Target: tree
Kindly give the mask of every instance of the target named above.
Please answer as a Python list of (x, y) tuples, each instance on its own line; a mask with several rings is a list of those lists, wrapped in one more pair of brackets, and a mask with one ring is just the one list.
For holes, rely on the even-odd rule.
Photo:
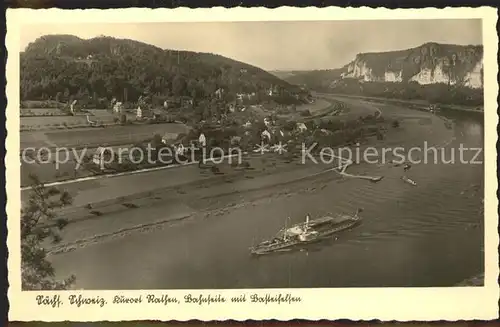
[(156, 162), (159, 158), (158, 154), (159, 154), (160, 151), (164, 146), (161, 135), (159, 134), (155, 134), (153, 137), (152, 142), (151, 140), (152, 154), (151, 159), (155, 161)]
[(72, 198), (68, 192), (63, 192), (54, 187), (45, 187), (43, 183), (34, 175), (30, 175), (31, 185), (32, 189), (27, 202), (21, 211), (21, 256), (22, 286), (23, 290), (60, 290), (67, 289), (75, 282), (75, 276), (71, 276), (61, 281), (55, 279), (55, 272), (50, 262), (46, 259), (47, 253), (43, 246), (43, 242), (47, 239), (51, 239), (53, 243), (58, 243), (61, 239), (59, 233), (68, 223), (66, 219), (57, 217), (55, 213), (56, 209), (66, 206), (72, 203)]
[(184, 78), (180, 75), (176, 75), (174, 79), (173, 78), (172, 86), (174, 95), (179, 96), (180, 96), (184, 93), (186, 86), (186, 82)]

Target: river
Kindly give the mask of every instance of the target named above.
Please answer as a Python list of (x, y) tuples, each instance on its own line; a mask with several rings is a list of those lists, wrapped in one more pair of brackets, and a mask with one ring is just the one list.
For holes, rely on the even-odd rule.
[[(388, 165), (358, 165), (348, 169), (352, 172), (386, 176), (380, 183), (372, 183), (357, 179), (316, 180), (299, 182), (295, 187), (299, 189), (314, 186), (317, 190), (309, 192), (298, 192), (251, 201), (250, 205), (238, 207), (214, 217), (184, 221), (146, 233), (137, 233), (95, 244), (70, 252), (51, 257), (58, 276), (77, 275), (77, 288), (92, 289), (211, 289), (256, 288), (363, 287), (421, 287), (452, 286), (471, 276), (484, 272), (484, 220), (480, 210), (483, 193), (484, 165), (457, 162), (450, 164), (432, 163), (413, 165), (407, 174), (419, 184), (415, 187), (401, 181), (402, 169)], [(341, 233), (335, 238), (305, 249), (274, 255), (252, 258), (248, 249), (252, 244), (270, 237), (283, 225), (287, 216), (298, 222), (308, 213), (313, 217), (328, 213), (351, 213), (361, 206), (363, 223), (355, 229)], [(444, 144), (448, 159), (452, 148), (458, 149), (460, 144), (468, 148), (483, 147), (483, 124), (480, 118), (467, 114), (455, 114), (452, 118), (455, 122), (454, 130), (446, 130), (435, 116), (428, 134), (417, 133), (410, 143), (414, 146), (425, 140), (432, 144)], [(417, 114), (417, 112), (399, 107), (380, 105), (385, 117)], [(216, 205), (223, 206), (232, 199), (220, 198)], [(464, 157), (470, 160), (475, 153), (469, 150)], [(413, 134), (406, 129), (408, 140)]]

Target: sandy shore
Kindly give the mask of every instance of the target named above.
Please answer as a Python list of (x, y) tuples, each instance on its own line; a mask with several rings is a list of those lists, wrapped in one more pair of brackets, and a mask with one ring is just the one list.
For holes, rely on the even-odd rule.
[[(92, 210), (76, 210), (66, 216), (74, 220), (63, 232), (63, 244), (51, 249), (56, 252), (64, 252), (99, 242), (125, 236), (133, 232), (144, 232), (165, 227), (172, 223), (187, 219), (202, 219), (228, 214), (233, 210), (240, 209), (247, 206), (255, 206), (279, 197), (320, 190), (329, 181), (341, 179), (340, 176), (319, 167), (304, 168), (266, 174), (262, 173), (246, 174), (243, 178), (234, 176), (229, 179), (218, 179), (209, 184), (192, 183), (172, 188), (158, 189), (141, 196), (136, 194), (124, 200), (118, 199), (110, 203), (97, 205), (95, 209), (103, 214), (97, 217), (88, 214)], [(133, 204), (133, 206), (124, 206), (124, 204)]]

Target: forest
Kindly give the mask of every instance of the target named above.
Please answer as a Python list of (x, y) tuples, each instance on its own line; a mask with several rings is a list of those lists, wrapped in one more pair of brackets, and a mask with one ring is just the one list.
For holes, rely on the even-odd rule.
[(21, 54), (20, 63), (20, 85), (21, 100), (53, 100), (65, 103), (75, 100), (90, 107), (100, 107), (108, 105), (112, 98), (125, 103), (136, 103), (140, 97), (148, 97), (152, 102), (161, 103), (168, 97), (189, 96), (195, 101), (215, 97), (216, 91), (220, 89), (225, 100), (233, 101), (238, 93), (254, 93), (257, 100), (263, 100), (269, 96), (269, 90), (274, 89), (273, 100), (279, 103), (296, 103), (303, 92), (300, 87), (290, 84), (259, 68), (218, 55), (185, 51), (166, 50), (137, 41), (107, 37), (101, 37), (85, 40), (69, 35), (51, 35), (42, 37), (29, 44)]
[(483, 89), (473, 89), (468, 87), (451, 85), (441, 83), (421, 85), (416, 82), (399, 83), (385, 82), (367, 82), (361, 83), (355, 80), (345, 79), (336, 84), (324, 89), (326, 92), (330, 92), (375, 97), (392, 98), (402, 100), (423, 100), (432, 103), (437, 103), (449, 105), (483, 106)]

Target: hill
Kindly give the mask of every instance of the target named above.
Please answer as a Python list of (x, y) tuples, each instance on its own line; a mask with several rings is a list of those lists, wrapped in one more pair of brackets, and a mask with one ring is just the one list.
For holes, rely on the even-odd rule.
[(303, 85), (316, 90), (374, 96), (384, 96), (413, 99), (439, 100), (450, 103), (476, 104), (482, 101), (483, 75), (483, 46), (466, 46), (431, 43), (427, 43), (418, 47), (406, 50), (376, 53), (362, 53), (357, 55), (352, 62), (339, 69), (310, 71), (306, 72), (288, 72), (285, 78), (288, 82), (299, 85)]
[(50, 35), (41, 37), (27, 46), (20, 59), (21, 100), (42, 100), (53, 99), (64, 102), (76, 99), (91, 106), (97, 102), (110, 101), (114, 98), (125, 103), (136, 103), (140, 97), (150, 96), (152, 102), (161, 103), (164, 98), (175, 96), (188, 96), (195, 100), (213, 98), (218, 88), (222, 90), (226, 101), (234, 100), (238, 93), (255, 94), (257, 102), (267, 98), (271, 88), (274, 101), (295, 103), (302, 92), (299, 87), (290, 84), (259, 68), (215, 54), (168, 50), (133, 40), (112, 38), (103, 36), (86, 40), (70, 35)]

